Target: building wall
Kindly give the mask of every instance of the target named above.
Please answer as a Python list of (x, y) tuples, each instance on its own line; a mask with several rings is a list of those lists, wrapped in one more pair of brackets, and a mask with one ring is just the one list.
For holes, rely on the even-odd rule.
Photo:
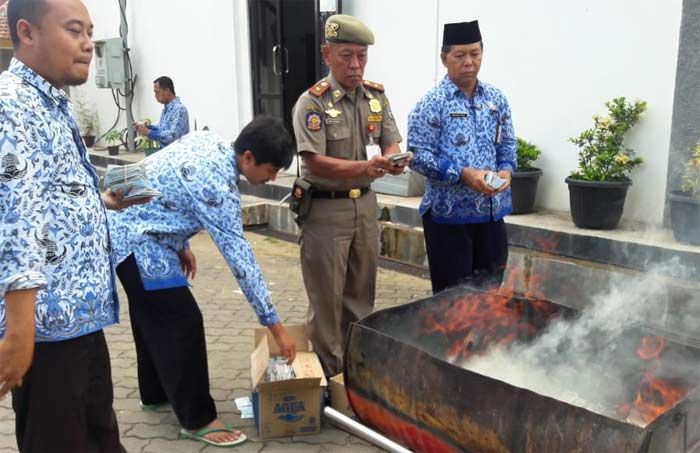
[(625, 217), (659, 224), (662, 218), (682, 2), (678, 0), (641, 0), (633, 3), (590, 0), (583, 2), (563, 2), (555, 0), (536, 0), (525, 2), (482, 0), (433, 0), (408, 2), (400, 0), (343, 0), (344, 11), (362, 18), (375, 32), (376, 44), (371, 51), (367, 76), (385, 84), (405, 137), (405, 119), (411, 107), (445, 72), (438, 55), (443, 23), (479, 19), (485, 50), (480, 78), (501, 88), (509, 98), (517, 134), (537, 144), (544, 152), (537, 164), (545, 171), (539, 187), (537, 205), (550, 209), (569, 210), (568, 191), (563, 181), (577, 165), (577, 148), (566, 139), (593, 125), (591, 115), (605, 112), (604, 102), (618, 96), (648, 101), (648, 110), (639, 125), (629, 133), (628, 145), (647, 161), (635, 171), (625, 210)]
[[(177, 94), (188, 108), (192, 129), (196, 120), (199, 129), (205, 125), (229, 138), (235, 138), (238, 129), (252, 117), (247, 10), (246, 1), (199, 0), (188, 8), (176, 7), (169, 0), (150, 0), (146, 3), (132, 0), (128, 2), (126, 14), (129, 24), (129, 43), (134, 71), (138, 77), (135, 89), (134, 116), (136, 120), (147, 118), (157, 121), (163, 106), (154, 100), (152, 81), (159, 76), (167, 75), (173, 78)], [(119, 37), (119, 8), (117, 0), (85, 0), (95, 24), (95, 39)], [(112, 124), (117, 112), (109, 89), (97, 89), (92, 79), (78, 91), (97, 103), (103, 132)], [(121, 126), (125, 125), (123, 114)]]
[[(377, 42), (371, 49), (366, 78), (385, 84), (402, 136), (406, 137), (406, 118), (413, 104), (445, 74), (438, 55), (443, 23), (479, 19), (486, 49), (480, 78), (503, 89), (510, 101), (517, 134), (537, 144), (544, 153), (538, 164), (545, 172), (540, 184), (537, 206), (568, 211), (568, 190), (563, 180), (577, 165), (577, 148), (566, 139), (591, 126), (593, 113), (605, 113), (604, 101), (619, 96), (647, 101), (649, 109), (638, 126), (629, 134), (628, 145), (647, 161), (634, 172), (624, 217), (661, 224), (668, 163), (671, 118), (678, 51), (682, 0), (638, 0), (632, 5), (628, 2), (535, 0), (527, 2), (475, 0), (343, 0), (343, 12), (356, 15), (373, 29)], [(161, 108), (152, 97), (152, 80), (163, 73), (173, 77), (178, 93), (201, 129), (204, 124), (230, 138), (253, 116), (246, 0), (201, 0), (188, 7), (174, 8), (169, 0), (130, 1), (127, 11), (134, 68), (138, 76), (135, 118), (158, 118)], [(85, 0), (96, 24), (95, 37), (102, 38), (118, 36), (118, 0)], [(98, 103), (103, 127), (108, 127), (116, 114), (109, 91), (96, 89), (91, 81), (83, 90)]]
[[(668, 191), (681, 190), (682, 176), (687, 162), (690, 156), (690, 151), (700, 139), (700, 0), (683, 0), (683, 11), (681, 41), (679, 47), (679, 53), (675, 87), (673, 122), (669, 155), (668, 180), (669, 178)], [(670, 224), (670, 213), (667, 199), (667, 206), (665, 219), (666, 223)]]

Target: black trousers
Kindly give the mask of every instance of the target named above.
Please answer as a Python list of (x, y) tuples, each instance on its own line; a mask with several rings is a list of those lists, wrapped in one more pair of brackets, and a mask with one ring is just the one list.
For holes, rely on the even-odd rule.
[(434, 294), (452, 286), (469, 282), (479, 286), (496, 286), (501, 284), (508, 257), (508, 244), (505, 224), (503, 220), (476, 224), (438, 224), (433, 221), (430, 210), (423, 215), (423, 228), (432, 286)]
[(153, 404), (170, 402), (181, 426), (189, 430), (202, 428), (217, 418), (215, 404), (210, 394), (206, 345), (202, 314), (190, 290), (186, 287), (182, 287), (150, 291), (144, 289), (135, 259), (132, 255), (117, 267), (117, 273), (128, 297), (130, 321), (136, 346), (139, 388), (142, 404)]
[(85, 452), (116, 453), (126, 452), (119, 442), (118, 423), (112, 407), (113, 391), (109, 353), (102, 330), (94, 333), (68, 340), (56, 342), (36, 343), (31, 367), (23, 379), (23, 385), (12, 392), (12, 404), (15, 412), (16, 436), (19, 451), (25, 453), (81, 453)]

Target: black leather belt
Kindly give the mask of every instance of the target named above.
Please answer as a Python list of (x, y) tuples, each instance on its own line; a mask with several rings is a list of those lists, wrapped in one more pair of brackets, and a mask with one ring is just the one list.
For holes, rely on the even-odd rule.
[(356, 188), (348, 190), (340, 191), (328, 191), (312, 190), (312, 198), (333, 199), (344, 199), (346, 198), (355, 199), (359, 198), (364, 195), (369, 191), (369, 187), (364, 187), (360, 188)]

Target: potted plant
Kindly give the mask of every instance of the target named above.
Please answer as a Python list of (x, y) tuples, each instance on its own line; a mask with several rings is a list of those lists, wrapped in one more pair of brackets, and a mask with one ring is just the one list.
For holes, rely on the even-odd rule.
[[(160, 148), (159, 141), (151, 139), (147, 136), (137, 136), (136, 141), (136, 149), (144, 151), (146, 157), (158, 151)], [(142, 123), (147, 126), (151, 124), (151, 120), (147, 118)]]
[(673, 233), (675, 238), (678, 242), (696, 245), (700, 245), (700, 140), (693, 149), (691, 157), (686, 164), (684, 173), (682, 179), (682, 186), (680, 191), (673, 191), (669, 194), (671, 221)]
[(580, 148), (578, 159), (578, 169), (565, 179), (569, 187), (571, 215), (575, 225), (581, 228), (604, 229), (615, 229), (621, 218), (627, 191), (632, 182), (629, 177), (631, 170), (642, 163), (642, 159), (635, 156), (634, 150), (624, 146), (623, 141), (625, 133), (637, 123), (641, 115), (646, 109), (646, 103), (642, 101), (626, 102), (625, 97), (619, 97), (605, 103), (610, 115), (605, 116), (593, 115), (594, 126), (569, 140)]
[(104, 140), (109, 144), (107, 147), (109, 155), (115, 156), (119, 154), (119, 147), (121, 143), (121, 136), (120, 132), (116, 130), (112, 130), (105, 135)]
[(517, 156), (517, 170), (512, 174), (511, 189), (513, 207), (512, 214), (528, 213), (533, 211), (537, 188), (539, 179), (542, 174), (542, 170), (532, 166), (532, 162), (538, 159), (541, 153), (537, 146), (518, 137), (516, 141), (517, 146), (516, 150)]
[(74, 101), (76, 108), (76, 114), (85, 146), (89, 148), (93, 147), (98, 130), (99, 120), (96, 110), (86, 102), (80, 99)]

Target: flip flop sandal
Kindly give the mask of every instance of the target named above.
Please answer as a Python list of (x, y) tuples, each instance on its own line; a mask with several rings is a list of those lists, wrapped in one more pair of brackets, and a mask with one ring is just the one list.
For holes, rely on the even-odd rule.
[(204, 428), (195, 432), (191, 432), (183, 428), (180, 431), (179, 438), (185, 438), (193, 440), (200, 441), (212, 446), (224, 448), (231, 448), (243, 443), (247, 440), (247, 436), (241, 432), (238, 438), (233, 441), (217, 443), (204, 437), (206, 435), (210, 433), (221, 432), (225, 432), (232, 433), (235, 429), (228, 427), (224, 428)]

